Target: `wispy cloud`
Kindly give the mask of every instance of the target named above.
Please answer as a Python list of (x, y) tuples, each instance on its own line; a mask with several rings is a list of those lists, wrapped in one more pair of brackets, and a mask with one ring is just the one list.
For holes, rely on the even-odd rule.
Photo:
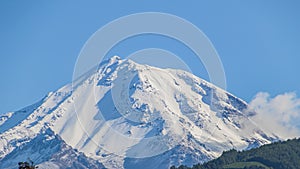
[(264, 92), (260, 92), (252, 100), (249, 105), (250, 110), (256, 112), (256, 115), (251, 118), (255, 123), (263, 129), (271, 132), (276, 134), (282, 138), (285, 139), (289, 138), (300, 137), (300, 100), (294, 92), (286, 93), (278, 95), (272, 98), (268, 93)]

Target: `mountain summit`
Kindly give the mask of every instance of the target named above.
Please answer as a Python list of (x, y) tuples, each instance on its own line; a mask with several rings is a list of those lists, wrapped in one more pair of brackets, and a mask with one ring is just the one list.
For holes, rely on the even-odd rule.
[(223, 151), (231, 149), (248, 149), (272, 142), (279, 137), (267, 131), (263, 131), (248, 118), (256, 113), (244, 113), (248, 106), (246, 102), (204, 80), (182, 70), (164, 69), (138, 64), (130, 60), (122, 60), (118, 57), (114, 57), (109, 60), (102, 62), (96, 70), (85, 74), (71, 84), (67, 85), (56, 91), (50, 93), (40, 101), (19, 111), (6, 113), (0, 117), (0, 168), (6, 168), (15, 167), (19, 161), (25, 161), (28, 157), (41, 168), (122, 168), (128, 169), (137, 168), (167, 168), (174, 165), (178, 166), (182, 164), (190, 166), (196, 163), (202, 163), (220, 156)]

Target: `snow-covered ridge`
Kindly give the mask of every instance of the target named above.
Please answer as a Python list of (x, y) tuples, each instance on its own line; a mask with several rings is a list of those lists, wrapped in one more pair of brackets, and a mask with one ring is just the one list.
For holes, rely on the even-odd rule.
[[(108, 168), (139, 168), (143, 166), (151, 168), (166, 168), (172, 165), (191, 165), (195, 163), (203, 162), (217, 157), (224, 151), (232, 148), (243, 149), (250, 148), (269, 143), (278, 138), (274, 134), (263, 131), (252, 123), (248, 116), (253, 115), (243, 111), (247, 108), (247, 103), (237, 97), (190, 73), (180, 70), (164, 69), (138, 64), (130, 60), (122, 60), (118, 57), (114, 57), (109, 60), (102, 62), (98, 68), (89, 72), (78, 79), (71, 85), (67, 85), (55, 92), (50, 93), (42, 100), (36, 104), (18, 112), (9, 113), (0, 117), (0, 166), (9, 160), (10, 154), (24, 145), (29, 145), (33, 140), (49, 130), (53, 131), (63, 142), (74, 149), (85, 154), (88, 158), (96, 160)], [(54, 154), (51, 149), (44, 148), (50, 153)], [(61, 163), (54, 160), (53, 165)], [(30, 157), (34, 160), (38, 157)], [(45, 143), (45, 147), (50, 146)]]

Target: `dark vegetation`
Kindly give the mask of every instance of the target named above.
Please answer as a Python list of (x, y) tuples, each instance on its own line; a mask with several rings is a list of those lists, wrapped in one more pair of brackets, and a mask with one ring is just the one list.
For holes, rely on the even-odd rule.
[(18, 169), (36, 169), (39, 167), (33, 164), (35, 163), (29, 159), (28, 160), (28, 161), (23, 162), (19, 162), (18, 165), (19, 165)]
[(289, 140), (282, 142), (277, 142), (270, 144), (262, 146), (261, 147), (245, 151), (239, 152), (235, 150), (226, 151), (218, 158), (203, 164), (197, 164), (190, 168), (185, 166), (181, 166), (177, 168), (173, 166), (171, 169), (300, 169), (300, 139), (292, 139), (294, 140)]

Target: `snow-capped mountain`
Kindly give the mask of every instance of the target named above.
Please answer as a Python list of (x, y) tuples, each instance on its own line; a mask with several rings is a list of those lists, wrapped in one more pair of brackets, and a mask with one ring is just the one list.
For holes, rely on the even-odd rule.
[(83, 75), (72, 84), (67, 85), (56, 91), (50, 93), (39, 102), (16, 112), (10, 112), (0, 117), (0, 168), (15, 168), (18, 161), (25, 161), (28, 157), (42, 168), (123, 168), (127, 169), (138, 168), (167, 168), (173, 165), (177, 166), (182, 164), (190, 166), (196, 163), (208, 161), (221, 155), (222, 151), (234, 148), (239, 149), (247, 149), (271, 142), (279, 138), (275, 135), (267, 131), (263, 131), (248, 118), (256, 113), (244, 112), (247, 108), (247, 103), (227, 92), (187, 72), (180, 70), (155, 68), (147, 65), (141, 65), (129, 60), (122, 60), (118, 57), (114, 57), (109, 60), (102, 62), (98, 68)]

